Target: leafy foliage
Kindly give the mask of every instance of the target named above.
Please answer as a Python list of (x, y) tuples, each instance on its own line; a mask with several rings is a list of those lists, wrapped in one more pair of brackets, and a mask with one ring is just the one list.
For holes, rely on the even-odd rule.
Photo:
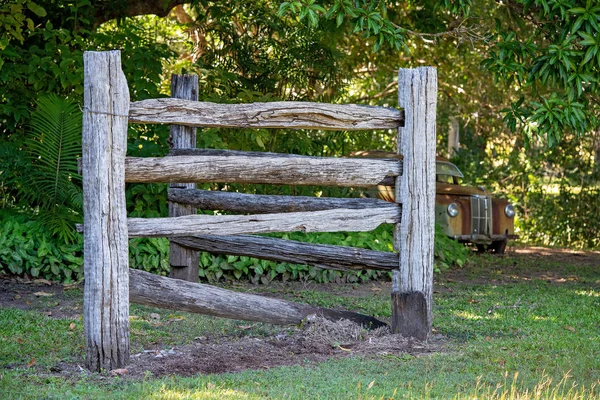
[(26, 159), (31, 163), (31, 167), (20, 178), (19, 193), (22, 203), (26, 203), (37, 212), (39, 219), (50, 231), (61, 239), (70, 242), (75, 241), (74, 224), (80, 220), (82, 205), (81, 176), (77, 172), (77, 159), (81, 152), (81, 112), (74, 103), (52, 95), (39, 99), (36, 110), (32, 114), (30, 124), (31, 133), (25, 140)]
[[(45, 17), (47, 14), (44, 8), (32, 1), (26, 0), (15, 0), (0, 5), (0, 51), (7, 47), (11, 40), (17, 40), (22, 44), (25, 40), (23, 35), (24, 29), (34, 31), (34, 21), (26, 15), (26, 11), (29, 10), (39, 17)], [(0, 58), (0, 69), (4, 63)]]
[(436, 224), (434, 248), (435, 260), (434, 271), (440, 273), (456, 267), (461, 268), (466, 264), (472, 252), (470, 248), (446, 236), (440, 226)]
[(597, 233), (598, 221), (597, 198), (600, 169), (595, 150), (600, 142), (597, 131), (586, 137), (577, 138), (573, 135), (565, 135), (560, 147), (549, 148), (536, 140), (526, 147), (521, 139), (508, 146), (496, 140), (485, 143), (485, 139), (470, 131), (466, 131), (462, 138), (464, 144), (454, 160), (465, 175), (466, 182), (475, 185), (484, 185), (500, 196), (510, 199), (517, 209), (516, 225), (522, 240), (527, 243), (582, 248), (597, 248), (600, 244)]
[(41, 225), (35, 221), (29, 221), (22, 216), (18, 217), (4, 217), (0, 222), (0, 272), (16, 274), (28, 274), (33, 277), (40, 277), (50, 280), (67, 282), (80, 280), (83, 276), (82, 240), (80, 235), (74, 243), (68, 244), (59, 242)]
[(598, 103), (598, 76), (600, 72), (600, 44), (598, 40), (600, 33), (600, 6), (593, 0), (568, 0), (564, 1), (546, 0), (517, 0), (500, 12), (518, 11), (519, 19), (503, 18), (497, 20), (497, 31), (493, 47), (482, 65), (497, 78), (514, 85), (523, 93), (523, 97), (512, 104), (518, 114), (507, 109), (506, 120), (511, 128), (521, 127), (529, 135), (535, 133), (545, 137), (550, 147), (559, 143), (566, 133), (582, 135), (597, 127), (600, 110)]

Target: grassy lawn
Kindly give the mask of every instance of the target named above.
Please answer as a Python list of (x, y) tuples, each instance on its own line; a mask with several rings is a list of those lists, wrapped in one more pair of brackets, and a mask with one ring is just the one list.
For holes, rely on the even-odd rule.
[[(140, 378), (94, 374), (78, 369), (77, 365), (83, 366), (84, 348), (82, 321), (76, 317), (55, 318), (43, 314), (53, 307), (52, 297), (48, 297), (48, 305), (37, 310), (0, 309), (0, 398), (49, 399), (89, 398), (223, 399), (272, 398), (322, 399), (455, 398), (539, 399), (552, 398), (585, 399), (600, 397), (600, 255), (559, 259), (553, 256), (535, 256), (519, 253), (504, 257), (480, 256), (460, 271), (453, 271), (436, 277), (434, 320), (434, 334), (444, 350), (416, 356), (404, 353), (348, 357), (320, 362), (305, 360), (299, 365), (216, 375), (174, 376), (156, 377), (149, 373)], [(288, 329), (264, 324), (253, 324), (131, 306), (132, 353), (159, 346), (164, 349), (193, 343), (198, 336), (225, 338), (270, 337)], [(390, 316), (388, 286), (368, 283), (360, 287), (347, 285), (338, 288), (303, 285), (240, 288), (330, 307), (344, 307), (385, 319)], [(58, 364), (71, 366), (72, 373), (62, 375), (53, 370)], [(146, 316), (159, 312), (164, 323), (156, 323)], [(69, 296), (76, 298), (81, 295), (80, 290), (69, 290)]]

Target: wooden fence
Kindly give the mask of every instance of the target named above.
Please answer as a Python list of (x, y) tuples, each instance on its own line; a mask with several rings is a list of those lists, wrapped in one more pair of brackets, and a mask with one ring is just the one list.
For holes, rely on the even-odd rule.
[[(381, 321), (352, 312), (343, 312), (234, 292), (192, 282), (198, 278), (198, 250), (315, 265), (319, 267), (352, 269), (371, 268), (392, 271), (392, 331), (426, 340), (431, 329), (432, 307), (437, 77), (434, 68), (403, 69), (399, 71), (399, 106), (403, 111), (391, 108), (299, 102), (282, 102), (243, 104), (216, 104), (197, 101), (197, 78), (186, 76), (173, 78), (172, 98), (147, 100), (131, 103), (127, 83), (122, 71), (120, 51), (84, 53), (84, 102), (82, 163), (84, 198), (84, 320), (88, 368), (95, 370), (120, 368), (129, 362), (129, 301), (226, 317), (285, 324), (298, 323), (310, 313), (320, 313), (332, 318), (347, 318), (377, 326)], [(347, 130), (393, 129), (398, 131), (398, 149), (404, 160), (311, 157), (279, 154), (195, 149), (195, 127), (276, 128)], [(254, 195), (196, 190), (192, 182), (221, 182), (344, 186), (349, 187), (374, 186), (395, 179), (397, 205), (371, 199), (345, 199)], [(369, 231), (384, 223), (395, 223), (394, 245), (397, 254), (338, 246), (312, 244), (246, 235), (256, 233), (303, 231), (308, 232)], [(170, 237), (171, 243), (171, 279), (128, 268), (128, 237)], [(169, 218), (126, 218), (125, 182), (169, 182)], [(171, 124), (173, 151), (164, 158), (126, 158), (128, 123), (152, 123)], [(196, 208), (225, 210), (252, 214), (215, 216), (196, 214)]]

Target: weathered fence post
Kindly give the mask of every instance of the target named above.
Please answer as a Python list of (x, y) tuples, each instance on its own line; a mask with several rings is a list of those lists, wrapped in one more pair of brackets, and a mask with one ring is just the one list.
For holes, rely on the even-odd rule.
[(434, 67), (423, 67), (415, 69), (400, 69), (398, 82), (399, 90), (399, 107), (405, 110), (405, 126), (398, 129), (398, 153), (403, 155), (403, 173), (396, 180), (396, 200), (402, 204), (401, 223), (396, 225), (394, 243), (400, 254), (400, 263), (399, 270), (393, 271), (392, 284), (392, 331), (404, 335), (426, 340), (431, 330), (432, 320), (435, 204), (436, 113), (437, 95), (437, 74)]
[(130, 98), (127, 83), (121, 68), (120, 51), (84, 52), (84, 104), (82, 142), (82, 160), (84, 207), (84, 327), (86, 342), (86, 364), (91, 371), (109, 370), (125, 366), (129, 360), (129, 294), (128, 235), (126, 211), (124, 166), (127, 143), (127, 129)]
[[(184, 280), (192, 282), (198, 282), (199, 278), (199, 266), (198, 251), (183, 247), (170, 241), (170, 277)], [(188, 100), (198, 100), (198, 75), (177, 75), (173, 74), (171, 82), (171, 97)], [(184, 149), (196, 148), (196, 128), (180, 125), (171, 125), (170, 130), (172, 149)], [(185, 215), (196, 214), (196, 208), (189, 205), (172, 202), (168, 203), (170, 217), (176, 217)], [(171, 183), (169, 188), (186, 189), (195, 189), (195, 183)]]

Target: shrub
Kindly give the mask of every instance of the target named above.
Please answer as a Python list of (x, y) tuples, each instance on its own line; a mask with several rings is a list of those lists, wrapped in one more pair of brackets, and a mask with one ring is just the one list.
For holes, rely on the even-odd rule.
[(58, 243), (37, 221), (26, 221), (19, 217), (8, 217), (0, 221), (0, 272), (22, 275), (26, 273), (33, 277), (39, 277), (55, 281), (69, 282), (78, 280), (83, 277), (82, 239), (80, 235), (72, 244)]

